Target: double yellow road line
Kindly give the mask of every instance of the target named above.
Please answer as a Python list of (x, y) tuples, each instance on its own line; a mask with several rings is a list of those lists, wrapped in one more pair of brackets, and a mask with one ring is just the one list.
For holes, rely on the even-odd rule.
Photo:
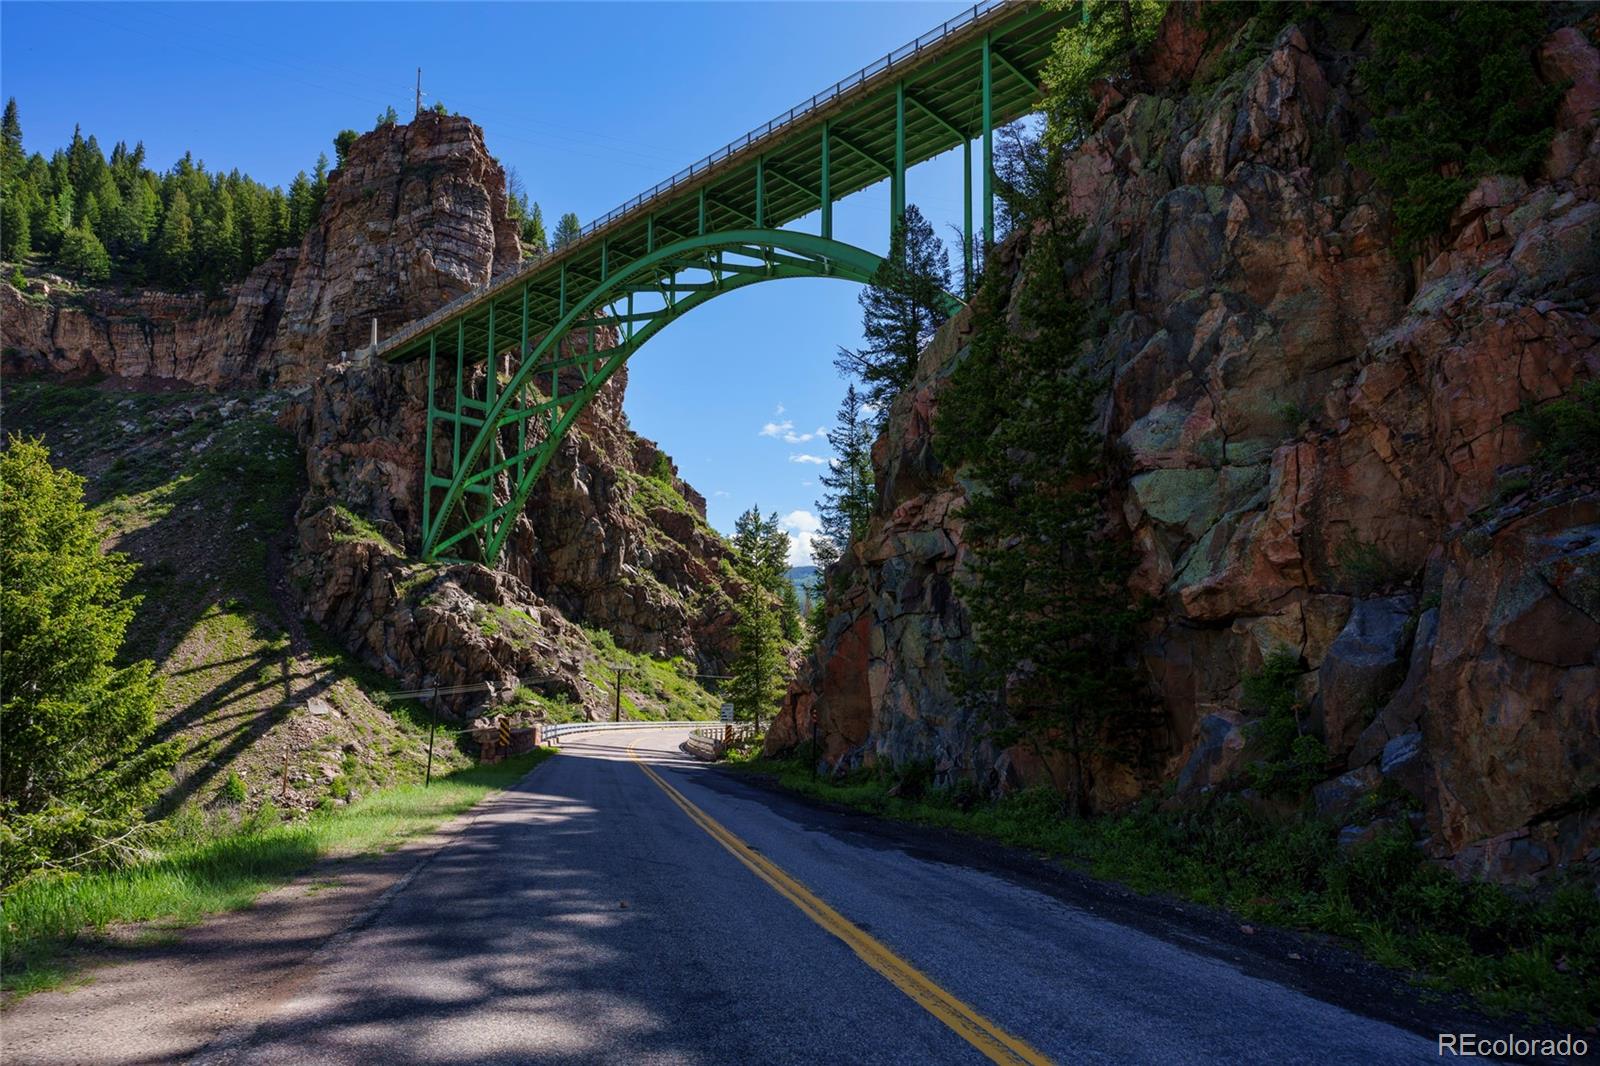
[(971, 1007), (942, 988), (906, 960), (849, 921), (771, 861), (764, 857), (686, 798), (642, 760), (629, 745), (628, 754), (655, 784), (697, 824), (753, 873), (796, 906), (806, 916), (850, 947), (864, 962), (995, 1063), (1041, 1065), (1051, 1061), (1027, 1043), (1005, 1031)]

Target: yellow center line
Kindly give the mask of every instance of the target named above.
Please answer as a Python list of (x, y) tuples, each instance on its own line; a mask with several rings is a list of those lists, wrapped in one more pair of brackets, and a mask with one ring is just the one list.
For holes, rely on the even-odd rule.
[(902, 957), (844, 917), (775, 864), (697, 807), (638, 757), (633, 743), (627, 748), (629, 756), (652, 781), (698, 825), (755, 874), (824, 929), (842, 941), (868, 965), (992, 1061), (1002, 1063), (1047, 1064), (1051, 1060), (1025, 1042), (1007, 1032), (944, 989)]

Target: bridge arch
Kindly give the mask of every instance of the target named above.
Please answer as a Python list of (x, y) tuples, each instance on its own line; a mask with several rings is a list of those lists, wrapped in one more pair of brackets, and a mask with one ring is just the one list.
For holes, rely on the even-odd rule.
[[(436, 341), (430, 346), (427, 442), (425, 446), (423, 558), (459, 557), (463, 545), (472, 544), (480, 561), (497, 563), (515, 520), (564, 437), (600, 388), (635, 352), (672, 321), (724, 293), (776, 279), (827, 277), (867, 284), (883, 262), (875, 253), (826, 237), (780, 229), (740, 229), (678, 239), (620, 267), (563, 304), (564, 313), (542, 337), (512, 349), (515, 366), (507, 380), (498, 381), (500, 352), (491, 363), (482, 400), (465, 397), (458, 377), (455, 410), (435, 407)], [(457, 428), (448, 477), (433, 471), (433, 427), (441, 419)], [(592, 331), (608, 327), (617, 330), (618, 344), (597, 350)], [(576, 370), (582, 384), (563, 395), (562, 372)], [(529, 444), (528, 427), (540, 423), (545, 431)], [(509, 494), (500, 493), (502, 476), (509, 482)], [(463, 440), (462, 428), (473, 428), (470, 441)], [(442, 487), (444, 494), (434, 506), (433, 495)], [(961, 302), (951, 295), (951, 310)]]
[[(834, 202), (882, 181), (890, 185), (890, 229), (907, 207), (906, 168), (953, 150), (962, 152), (963, 205), (961, 272), (970, 291), (977, 247), (989, 245), (994, 229), (992, 130), (1035, 110), (1057, 33), (1081, 13), (1073, 6), (980, 0), (973, 6), (586, 225), (577, 241), (496, 278), (374, 346), (374, 356), (394, 364), (427, 359), (427, 416), (424, 441), (423, 556), (429, 560), (475, 548), (479, 560), (497, 563), (514, 521), (567, 430), (610, 375), (669, 321), (729, 290), (783, 277), (830, 277), (866, 283), (881, 263), (876, 255), (832, 238)], [(622, 342), (601, 353), (591, 339), (579, 349), (579, 332), (614, 327)], [(449, 470), (435, 470), (435, 428), (442, 424), (449, 437)], [(454, 390), (440, 389), (438, 362), (454, 358)], [(820, 232), (815, 235), (780, 228), (815, 214)], [(974, 221), (974, 170), (981, 181), (981, 230)], [(479, 377), (467, 367), (488, 360), (488, 372)], [(544, 434), (530, 443), (528, 428), (543, 423)], [(578, 386), (562, 395), (563, 373)], [(435, 402), (453, 390), (453, 402)]]

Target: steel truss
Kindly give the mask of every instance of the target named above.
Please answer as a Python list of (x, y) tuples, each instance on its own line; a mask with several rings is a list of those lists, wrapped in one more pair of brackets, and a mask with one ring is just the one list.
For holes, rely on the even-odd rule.
[[(444, 407), (439, 402), (440, 347), (437, 336), (429, 339), (422, 554), (425, 559), (469, 557), (496, 564), (533, 487), (586, 405), (635, 351), (674, 319), (726, 292), (779, 278), (829, 277), (867, 283), (882, 262), (876, 254), (828, 238), (786, 230), (752, 229), (708, 234), (674, 241), (606, 276), (570, 301), (564, 277), (555, 326), (541, 337), (529, 337), (530, 323), (543, 316), (524, 291), (521, 321), (499, 324), (489, 314), (487, 348), (470, 354), (461, 322), (455, 332), (453, 396)], [(435, 425), (445, 423), (451, 439), (448, 471), (436, 470)], [(596, 345), (602, 331), (615, 331), (616, 345), (602, 349)], [(480, 382), (471, 364), (491, 353)]]

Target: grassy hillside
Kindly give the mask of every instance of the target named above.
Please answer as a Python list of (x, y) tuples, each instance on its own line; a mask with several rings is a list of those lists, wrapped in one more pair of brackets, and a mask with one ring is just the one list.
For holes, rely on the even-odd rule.
[[(86, 477), (90, 501), (104, 522), (109, 544), (141, 564), (129, 591), (144, 597), (123, 655), (156, 660), (164, 685), (160, 738), (181, 737), (185, 744), (166, 810), (189, 809), (226, 822), (270, 800), (280, 808), (301, 811), (349, 802), (379, 787), (421, 780), (426, 756), (427, 711), (418, 704), (381, 698), (394, 685), (344, 652), (338, 643), (300, 618), (284, 572), (292, 542), (292, 517), (304, 488), (304, 463), (292, 435), (275, 423), (287, 396), (273, 393), (131, 392), (108, 387), (23, 380), (4, 384), (5, 432), (44, 437), (55, 462)], [(589, 629), (584, 671), (587, 705), (613, 706), (616, 663), (623, 666), (623, 716), (650, 719), (716, 716), (721, 701), (695, 683), (692, 666), (683, 660), (661, 661), (621, 650), (604, 630)], [(583, 709), (527, 691), (516, 704), (557, 722), (582, 717)], [(435, 748), (435, 773), (447, 772), (471, 761), (447, 741)]]
[[(303, 463), (291, 435), (275, 424), (283, 395), (117, 391), (101, 386), (8, 380), (4, 389), (5, 431), (44, 437), (56, 463), (87, 477), (89, 498), (104, 521), (110, 544), (141, 564), (130, 590), (144, 597), (123, 654), (155, 660), (165, 683), (160, 738), (179, 737), (185, 742), (168, 808), (192, 808), (224, 821), (269, 799), (281, 807), (301, 810), (347, 802), (379, 786), (421, 779), (425, 757), (426, 719), (421, 707), (380, 703), (384, 683), (300, 621), (282, 578), (294, 511), (303, 488)], [(444, 743), (435, 754), (436, 773), (467, 765), (466, 757)]]

